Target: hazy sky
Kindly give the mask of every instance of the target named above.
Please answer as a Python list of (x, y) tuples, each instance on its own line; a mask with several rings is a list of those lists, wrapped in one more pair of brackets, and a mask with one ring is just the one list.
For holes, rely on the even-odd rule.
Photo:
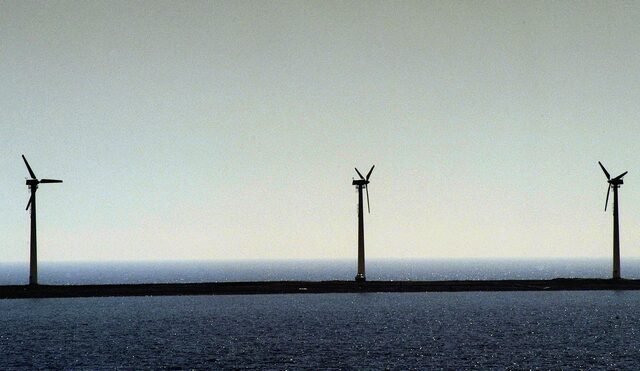
[(362, 171), (375, 164), (370, 186), (371, 210), (365, 221), (367, 257), (602, 257), (611, 255), (612, 214), (603, 212), (607, 183), (596, 162), (601, 159), (613, 175), (629, 170), (621, 191), (621, 255), (640, 256), (640, 161), (640, 2), (513, 1), (365, 2), (294, 1), (215, 2), (109, 1), (1, 1), (0, 10), (0, 255), (3, 261), (28, 261), (27, 171), (19, 155), (25, 153), (38, 177), (64, 179), (64, 184), (43, 184), (38, 191), (39, 256), (42, 261), (298, 258), (357, 258), (357, 196), (351, 184), (355, 165)]

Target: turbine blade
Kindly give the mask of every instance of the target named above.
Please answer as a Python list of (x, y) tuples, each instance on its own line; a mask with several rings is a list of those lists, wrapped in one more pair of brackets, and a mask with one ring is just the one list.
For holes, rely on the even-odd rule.
[(32, 200), (33, 197), (30, 197), (30, 198), (27, 205), (25, 210), (28, 210), (31, 204)]
[(605, 208), (604, 211), (606, 211), (607, 210), (608, 200), (610, 192), (611, 186), (608, 187), (608, 188), (606, 200), (605, 204)]
[(40, 183), (60, 183), (64, 182), (62, 180), (46, 179), (42, 179), (41, 178)]
[(374, 164), (368, 173), (366, 177), (366, 180), (370, 180), (369, 179), (373, 170), (375, 166)]
[(610, 180), (610, 175), (600, 161), (598, 161), (599, 164), (601, 168), (605, 174), (608, 180)]
[(611, 180), (618, 180), (620, 179), (628, 173), (628, 171), (625, 172), (618, 176)]
[(359, 169), (355, 168), (356, 171), (362, 180), (366, 180), (365, 179), (362, 175), (358, 170)]
[(22, 155), (22, 157), (24, 161), (32, 179), (37, 179), (36, 176), (31, 168), (24, 155)]
[(368, 185), (366, 187), (367, 203), (368, 209), (368, 213), (370, 213), (370, 205), (369, 200)]

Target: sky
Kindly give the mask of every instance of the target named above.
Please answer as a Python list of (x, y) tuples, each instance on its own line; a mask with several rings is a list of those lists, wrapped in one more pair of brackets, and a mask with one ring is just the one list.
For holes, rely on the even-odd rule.
[(40, 261), (111, 261), (283, 259), (357, 259), (357, 194), (351, 183), (356, 167), (365, 172), (375, 163), (370, 186), (371, 214), (365, 214), (366, 258), (558, 258), (611, 256), (612, 216), (603, 210), (608, 184), (596, 161), (602, 161), (613, 176), (629, 170), (620, 192), (621, 256), (640, 257), (640, 186), (637, 149), (640, 142), (640, 2), (414, 1), (222, 1), (1, 1), (0, 10), (0, 255), (3, 261), (29, 261), (29, 226), (27, 172), (20, 155), (24, 153), (38, 177), (64, 179), (62, 184), (42, 184), (38, 191), (38, 240)]

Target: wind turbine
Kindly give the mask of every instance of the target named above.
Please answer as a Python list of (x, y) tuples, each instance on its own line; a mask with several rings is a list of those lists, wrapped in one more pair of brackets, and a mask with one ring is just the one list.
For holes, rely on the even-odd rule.
[(619, 235), (618, 197), (618, 189), (623, 183), (623, 177), (628, 173), (627, 171), (612, 179), (610, 175), (601, 162), (598, 162), (604, 173), (607, 178), (608, 185), (609, 183), (605, 205), (605, 212), (607, 208), (610, 191), (613, 189), (613, 272), (612, 279), (621, 279), (620, 270), (620, 258)]
[(356, 281), (362, 282), (366, 281), (365, 272), (364, 234), (364, 226), (363, 203), (363, 188), (366, 189), (368, 210), (370, 214), (370, 209), (368, 189), (369, 179), (375, 166), (373, 165), (365, 178), (355, 167), (355, 169), (360, 178), (360, 179), (352, 181), (352, 185), (355, 185), (358, 191), (358, 197), (359, 201), (358, 206), (358, 261), (357, 274), (355, 278)]
[(22, 156), (31, 178), (26, 180), (26, 184), (29, 188), (31, 192), (31, 196), (28, 202), (26, 209), (27, 211), (31, 206), (31, 220), (30, 243), (30, 268), (29, 285), (38, 285), (37, 266), (37, 245), (36, 222), (36, 192), (40, 183), (62, 183), (62, 180), (46, 179), (42, 179), (38, 180), (26, 159), (24, 155)]

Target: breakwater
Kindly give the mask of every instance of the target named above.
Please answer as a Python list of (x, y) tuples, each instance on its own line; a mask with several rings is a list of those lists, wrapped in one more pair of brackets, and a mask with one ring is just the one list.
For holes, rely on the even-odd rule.
[(282, 281), (236, 282), (188, 283), (73, 285), (12, 285), (0, 286), (0, 299), (33, 298), (148, 296), (209, 295), (291, 294), (298, 293), (346, 293), (401, 292), (440, 292), (503, 291), (548, 291), (571, 290), (640, 290), (640, 280), (584, 279), (572, 279), (558, 278), (549, 280), (480, 280), (458, 281), (371, 281), (365, 282), (343, 281)]

